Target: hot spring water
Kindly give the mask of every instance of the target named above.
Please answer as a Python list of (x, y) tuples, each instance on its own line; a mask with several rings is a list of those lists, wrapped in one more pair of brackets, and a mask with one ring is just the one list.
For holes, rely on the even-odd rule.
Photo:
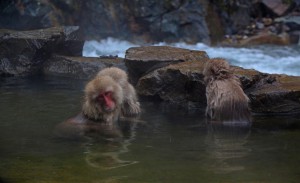
[(85, 82), (80, 80), (52, 77), (42, 78), (2, 78), (0, 86), (0, 107), (1, 111), (0, 120), (0, 164), (0, 181), (5, 182), (121, 182), (127, 183), (140, 182), (240, 182), (297, 182), (300, 178), (299, 170), (300, 134), (299, 128), (300, 124), (299, 116), (254, 116), (252, 127), (239, 129), (235, 128), (226, 128), (214, 125), (207, 125), (203, 111), (189, 112), (175, 108), (170, 108), (162, 104), (142, 101), (143, 112), (140, 118), (141, 122), (130, 128), (124, 138), (117, 141), (105, 139), (99, 137), (76, 140), (70, 140), (57, 138), (52, 134), (56, 125), (75, 114), (79, 111)]
[[(140, 122), (129, 128), (123, 139), (115, 141), (98, 137), (89, 137), (79, 140), (72, 140), (57, 138), (53, 133), (55, 126), (80, 111), (84, 85), (87, 81), (55, 77), (31, 78), (15, 78), (1, 78), (0, 83), (0, 177), (0, 182), (26, 182), (30, 183), (39, 182), (120, 182), (124, 183), (159, 182), (170, 182), (174, 183), (191, 182), (262, 182), (266, 183), (283, 182), (298, 182), (300, 178), (300, 129), (300, 116), (254, 116), (252, 128), (233, 128), (207, 124), (203, 111), (188, 112), (177, 108), (171, 108), (162, 104), (143, 101), (141, 103), (143, 111), (140, 117)], [(289, 47), (262, 46), (250, 48), (213, 48), (202, 44), (190, 45), (179, 43), (173, 46), (206, 51), (210, 57), (222, 57), (228, 59), (232, 64), (269, 73), (283, 73), (291, 75), (300, 75), (300, 55), (299, 48)], [(90, 41), (84, 45), (84, 56), (117, 55), (124, 58), (125, 50), (134, 45), (130, 43), (113, 39), (107, 39), (100, 42)]]

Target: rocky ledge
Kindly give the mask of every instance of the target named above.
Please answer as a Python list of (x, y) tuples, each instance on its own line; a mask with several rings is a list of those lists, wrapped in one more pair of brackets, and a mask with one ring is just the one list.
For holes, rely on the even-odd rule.
[[(158, 68), (150, 72), (142, 74), (137, 83), (136, 88), (140, 96), (157, 99), (162, 101), (166, 101), (172, 104), (180, 105), (189, 108), (201, 108), (206, 106), (205, 86), (203, 80), (204, 77), (202, 73), (204, 65), (208, 59), (206, 56), (199, 59), (171, 64), (165, 67)], [(273, 114), (283, 114), (300, 113), (300, 77), (283, 75), (262, 73), (255, 70), (245, 69), (240, 67), (232, 66), (235, 75), (241, 80), (242, 86), (246, 94), (249, 95), (251, 108), (254, 113)], [(194, 54), (196, 53), (191, 53), (190, 58), (198, 58)], [(148, 48), (144, 48), (146, 54)], [(140, 68), (135, 67), (138, 73), (139, 69)]]
[[(75, 27), (61, 27), (42, 30), (21, 32), (5, 30), (0, 30), (0, 76), (18, 76), (40, 74), (56, 75), (81, 79), (89, 79), (95, 75), (98, 71), (106, 67), (116, 66), (128, 72), (130, 80), (135, 86), (140, 97), (143, 98), (160, 100), (173, 105), (183, 106), (187, 109), (203, 109), (206, 105), (205, 87), (202, 73), (205, 62), (210, 59), (205, 52), (164, 46), (133, 47), (127, 50), (125, 58), (105, 56), (97, 58), (89, 58), (81, 56), (84, 41), (80, 41), (76, 35), (79, 30)], [(300, 113), (300, 77), (283, 75), (262, 73), (255, 70), (244, 69), (236, 66), (232, 66), (234, 73), (241, 81), (244, 90), (251, 100), (251, 108), (254, 113), (273, 114), (283, 114)]]
[(59, 54), (73, 56), (81, 56), (83, 47), (84, 41), (80, 39), (79, 26), (67, 26), (65, 27), (56, 27), (45, 29), (29, 31), (17, 31), (4, 29), (0, 29), (0, 75), (30, 75), (35, 74), (40, 71), (42, 66), (48, 58), (52, 56), (52, 54)]

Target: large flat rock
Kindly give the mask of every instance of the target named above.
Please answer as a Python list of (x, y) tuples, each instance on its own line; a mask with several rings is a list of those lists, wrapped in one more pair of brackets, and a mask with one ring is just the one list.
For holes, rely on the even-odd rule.
[(147, 46), (143, 47), (133, 47), (127, 50), (125, 57), (125, 62), (129, 72), (129, 76), (134, 84), (138, 81), (138, 79), (146, 73), (148, 73), (156, 69), (164, 67), (173, 64), (188, 61), (207, 59), (208, 57), (205, 51), (201, 51), (191, 50), (166, 46)]
[[(185, 62), (174, 64), (161, 68), (155, 70), (141, 77), (136, 86), (138, 94), (144, 97), (154, 98), (174, 104), (190, 108), (205, 107), (206, 105), (205, 86), (203, 80), (204, 77), (202, 73), (206, 60)], [(245, 93), (249, 96), (251, 109), (253, 113), (268, 114), (283, 114), (300, 113), (300, 77), (283, 75), (262, 73), (255, 70), (245, 69), (240, 67), (232, 66), (232, 69), (234, 73), (240, 80)]]
[(190, 108), (199, 107), (206, 107), (205, 85), (204, 84), (202, 71), (204, 62), (200, 61), (191, 61), (189, 62), (184, 62), (167, 66), (156, 70), (140, 78), (137, 84), (136, 88), (139, 95), (152, 98), (157, 98), (161, 100), (169, 102), (172, 104), (178, 104), (182, 106)]
[(67, 56), (55, 55), (52, 57), (44, 64), (43, 69), (43, 73), (48, 75), (52, 75), (82, 79), (91, 79), (94, 75), (95, 77), (96, 73), (103, 69), (107, 67), (112, 67), (112, 66), (120, 68), (124, 70), (126, 70), (126, 69), (123, 58), (111, 57), (101, 57), (103, 58), (97, 57), (73, 57)]
[(71, 56), (81, 56), (83, 47), (84, 41), (80, 40), (79, 27), (75, 26), (66, 26), (64, 27), (55, 27), (46, 29), (27, 31), (18, 31), (2, 29), (0, 31), (0, 75), (33, 75), (39, 72), (41, 68), (43, 63), (54, 54), (59, 54)]

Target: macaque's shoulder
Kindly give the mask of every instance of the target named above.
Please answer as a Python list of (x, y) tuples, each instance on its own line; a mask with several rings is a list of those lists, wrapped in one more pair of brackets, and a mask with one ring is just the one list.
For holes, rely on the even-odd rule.
[(80, 112), (79, 114), (66, 120), (61, 123), (57, 125), (54, 132), (56, 137), (58, 137), (68, 139), (81, 139), (87, 136), (100, 136), (113, 138), (122, 136), (118, 128), (115, 127), (98, 121), (94, 121), (89, 119), (84, 115)]
[(83, 137), (84, 136), (85, 126), (86, 122), (87, 124), (87, 120), (82, 113), (79, 113), (79, 114), (64, 121), (60, 123), (55, 127), (54, 131), (54, 135), (57, 137), (71, 139), (79, 139)]
[(77, 114), (77, 115), (70, 118), (69, 118), (62, 123), (67, 123), (76, 125), (76, 124), (78, 125), (82, 125), (87, 123), (88, 121), (88, 119), (81, 113)]

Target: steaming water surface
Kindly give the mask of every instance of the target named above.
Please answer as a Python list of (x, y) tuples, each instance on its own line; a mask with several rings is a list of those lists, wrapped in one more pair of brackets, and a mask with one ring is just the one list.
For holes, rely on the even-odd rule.
[[(170, 46), (189, 49), (193, 50), (197, 50), (206, 51), (210, 58), (219, 57), (226, 58), (233, 65), (240, 66), (244, 68), (250, 69), (254, 69), (262, 72), (269, 73), (286, 74), (291, 75), (300, 76), (300, 46), (273, 46), (269, 45), (244, 48), (216, 47), (210, 47), (204, 44), (200, 43), (194, 45), (190, 45), (185, 43), (176, 43), (168, 45)], [(128, 48), (132, 47), (139, 46), (126, 41), (123, 41), (112, 38), (108, 38), (101, 41), (89, 41), (85, 42), (83, 54), (84, 56), (97, 57), (103, 55), (117, 55), (123, 58), (125, 57), (125, 52)], [(159, 43), (160, 46), (168, 44), (165, 43)]]
[(147, 102), (142, 102), (143, 113), (140, 118), (141, 121), (131, 128), (126, 136), (120, 141), (108, 141), (101, 138), (88, 138), (80, 140), (69, 140), (57, 138), (52, 134), (56, 125), (79, 111), (83, 88), (85, 81), (51, 77), (37, 79), (2, 78), (0, 84), (0, 107), (1, 111), (0, 120), (0, 182), (26, 182), (30, 183), (41, 182), (120, 182), (128, 183), (155, 182), (170, 182), (174, 183), (191, 182), (262, 182), (266, 183), (287, 182), (298, 182), (300, 178), (300, 145), (299, 116), (255, 116), (252, 128), (227, 128), (214, 125), (208, 125), (202, 111), (191, 113), (174, 108), (170, 108), (162, 104)]

